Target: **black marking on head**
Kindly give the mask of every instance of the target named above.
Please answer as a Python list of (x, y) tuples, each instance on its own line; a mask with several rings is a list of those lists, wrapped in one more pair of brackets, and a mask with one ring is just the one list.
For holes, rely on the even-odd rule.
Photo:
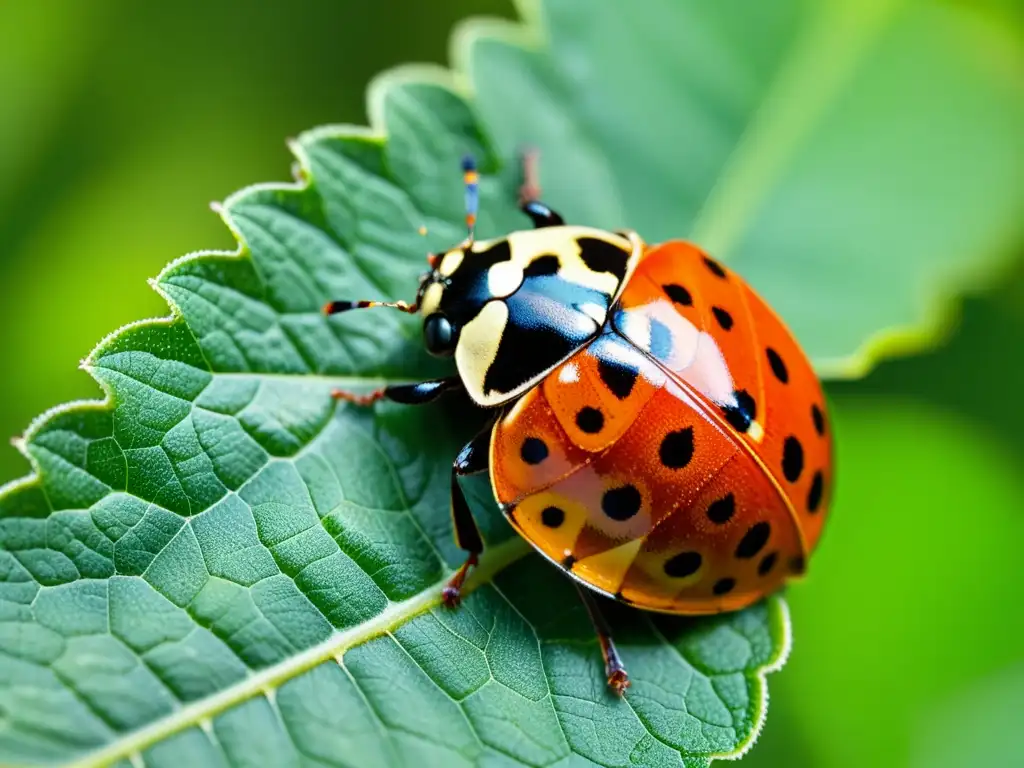
[(727, 274), (724, 268), (714, 260), (707, 256), (703, 256), (704, 265), (715, 275), (720, 278), (726, 278)]
[(778, 352), (771, 347), (766, 347), (766, 354), (772, 371), (776, 378), (782, 383), (788, 383), (788, 371), (784, 362)]
[(662, 440), (659, 450), (659, 457), (662, 465), (670, 469), (684, 469), (692, 459), (695, 450), (694, 441), (694, 432), (692, 427), (687, 427), (676, 431), (668, 432)]
[(553, 254), (547, 254), (534, 258), (524, 270), (524, 278), (553, 275), (557, 274), (560, 268), (560, 261), (557, 255)]
[(766, 521), (760, 521), (751, 526), (740, 541), (735, 551), (735, 557), (743, 559), (748, 559), (757, 555), (765, 545), (770, 537), (771, 529), (770, 523)]
[(807, 498), (807, 508), (810, 513), (816, 513), (820, 506), (822, 500), (824, 488), (824, 478), (822, 473), (819, 469), (814, 474)]
[(782, 465), (784, 477), (791, 483), (796, 483), (802, 473), (804, 462), (804, 455), (802, 447), (798, 439), (794, 436), (790, 436), (785, 439)]
[(623, 400), (629, 396), (636, 382), (639, 372), (637, 367), (610, 357), (598, 357), (598, 372), (601, 379), (608, 388), (618, 399)]
[(815, 429), (819, 436), (824, 436), (825, 432), (825, 421), (822, 409), (816, 404), (812, 404), (811, 410), (812, 418)]
[(684, 578), (697, 572), (701, 566), (702, 562), (702, 557), (699, 552), (687, 551), (675, 555), (667, 560), (663, 566), (665, 574), (672, 578)]
[(758, 569), (759, 575), (764, 576), (768, 574), (773, 568), (777, 560), (778, 552), (770, 552), (764, 556), (759, 564)]
[(474, 317), (485, 303), (493, 298), (488, 285), (488, 271), (493, 265), (511, 260), (511, 248), (508, 239), (503, 239), (494, 242), (488, 249), (480, 252), (468, 251), (456, 270), (449, 276), (441, 300), (440, 311), (452, 321), (454, 325), (460, 328)]
[(580, 257), (587, 267), (595, 272), (605, 272), (613, 274), (620, 282), (625, 278), (630, 252), (604, 240), (588, 237), (581, 237), (577, 240), (580, 250)]
[(565, 513), (561, 508), (554, 506), (549, 506), (541, 511), (541, 521), (543, 525), (549, 528), (555, 529), (559, 527), (564, 523), (565, 517)]
[(539, 464), (547, 458), (549, 453), (546, 443), (538, 437), (529, 436), (523, 441), (520, 451), (520, 455), (523, 461), (528, 464), (533, 465)]
[(718, 323), (723, 330), (729, 331), (733, 326), (734, 322), (730, 313), (724, 309), (716, 306), (712, 307), (712, 311)]
[(725, 406), (722, 409), (729, 424), (741, 433), (745, 433), (749, 430), (751, 423), (756, 419), (756, 403), (750, 394), (745, 390), (740, 389), (733, 393), (738, 404)]
[(712, 589), (713, 593), (720, 596), (729, 593), (735, 586), (736, 582), (734, 578), (728, 577), (724, 577), (715, 582)]
[(684, 287), (678, 284), (667, 284), (662, 286), (663, 290), (669, 298), (673, 302), (683, 306), (692, 306), (693, 302), (690, 292)]
[(604, 417), (600, 410), (589, 406), (585, 406), (577, 412), (575, 421), (578, 427), (584, 432), (590, 434), (595, 434), (601, 431), (604, 425)]
[(724, 496), (714, 501), (708, 506), (706, 514), (709, 520), (714, 523), (720, 525), (729, 521), (733, 516), (735, 512), (735, 499), (733, 493), (729, 493)]
[(625, 521), (635, 516), (640, 510), (642, 503), (642, 495), (635, 486), (628, 484), (623, 486), (606, 490), (603, 494), (601, 504), (603, 512), (610, 518), (617, 521)]

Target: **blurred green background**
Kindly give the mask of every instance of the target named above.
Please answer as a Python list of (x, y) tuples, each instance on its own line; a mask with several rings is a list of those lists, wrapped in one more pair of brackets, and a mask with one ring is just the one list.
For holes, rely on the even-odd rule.
[[(470, 14), (514, 15), (510, 0), (382, 0), (372, 3), (295, 0), (287, 4), (186, 0), (168, 4), (107, 0), (0, 3), (0, 360), (0, 435), (16, 435), (40, 412), (59, 402), (99, 395), (91, 379), (74, 366), (102, 336), (126, 322), (167, 311), (144, 281), (177, 255), (204, 248), (233, 248), (233, 240), (207, 205), (248, 183), (289, 177), (284, 139), (316, 124), (366, 121), (362, 92), (368, 79), (384, 67), (406, 61), (445, 61), (448, 34), (456, 21)], [(1024, 471), (1024, 271), (1018, 262), (997, 280), (998, 288), (955, 304), (956, 327), (947, 343), (935, 351), (884, 364), (863, 381), (831, 384), (839, 466), (836, 506), (826, 537), (806, 580), (790, 589), (795, 641), (788, 667), (770, 679), (771, 705), (766, 728), (745, 766), (1024, 766), (1024, 745), (1019, 732), (1024, 705)], [(987, 10), (1024, 40), (1024, 10), (1017, 0), (989, 0)], [(13, 448), (0, 447), (0, 481), (25, 473), (26, 465)]]

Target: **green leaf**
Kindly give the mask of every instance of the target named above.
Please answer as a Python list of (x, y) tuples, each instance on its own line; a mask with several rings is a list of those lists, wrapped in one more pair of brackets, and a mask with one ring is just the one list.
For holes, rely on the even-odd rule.
[(172, 263), (153, 283), (174, 309), (172, 318), (133, 325), (106, 339), (85, 363), (109, 400), (60, 408), (35, 422), (21, 444), (36, 473), (0, 493), (0, 761), (98, 764), (492, 764), (707, 765), (711, 756), (740, 754), (753, 740), (764, 717), (765, 673), (780, 665), (788, 648), (788, 611), (779, 597), (727, 617), (675, 621), (617, 609), (612, 618), (635, 686), (622, 702), (605, 691), (597, 645), (570, 586), (537, 559), (485, 502), (487, 487), (473, 486), (488, 547), (460, 612), (439, 609), (439, 586), (462, 557), (450, 539), (445, 482), (451, 458), (475, 426), (462, 408), (337, 407), (330, 388), (364, 389), (437, 375), (448, 369), (422, 353), (415, 320), (382, 311), (324, 319), (317, 310), (328, 297), (410, 297), (426, 252), (462, 238), (458, 158), (471, 151), (482, 164), (482, 236), (527, 226), (515, 208), (517, 148), (528, 142), (541, 148), (546, 197), (576, 222), (637, 227), (649, 240), (689, 236), (729, 259), (771, 299), (826, 372), (854, 372), (869, 364), (861, 345), (891, 327), (914, 328), (934, 310), (939, 278), (988, 265), (1020, 227), (1013, 208), (1021, 184), (1019, 50), (968, 9), (883, 3), (775, 4), (771, 13), (736, 3), (619, 4), (553, 0), (525, 8), (531, 27), (470, 25), (458, 37), (462, 81), (440, 71), (408, 70), (378, 80), (370, 95), (378, 135), (347, 127), (313, 130), (294, 143), (301, 184), (252, 187), (226, 201), (222, 214), (241, 244), (238, 254), (201, 254)]

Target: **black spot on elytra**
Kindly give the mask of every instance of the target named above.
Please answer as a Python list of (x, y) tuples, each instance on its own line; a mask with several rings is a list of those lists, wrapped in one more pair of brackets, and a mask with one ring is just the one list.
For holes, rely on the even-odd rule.
[(803, 574), (806, 569), (805, 557), (798, 555), (790, 558), (789, 563), (789, 567), (791, 572), (798, 575)]
[(596, 272), (605, 272), (613, 274), (621, 281), (625, 276), (628, 260), (630, 253), (615, 245), (597, 238), (582, 237), (577, 240), (580, 250), (580, 257), (589, 269)]
[(663, 290), (670, 300), (683, 306), (692, 306), (692, 297), (689, 291), (684, 287), (678, 284), (667, 284), (663, 286)]
[(736, 583), (734, 578), (729, 577), (723, 577), (714, 583), (712, 590), (715, 595), (723, 595), (729, 593), (734, 588)]
[(768, 574), (773, 568), (777, 561), (778, 552), (770, 552), (764, 556), (759, 564), (758, 569), (759, 575), (764, 576)]
[(561, 508), (554, 506), (549, 506), (541, 511), (541, 521), (544, 526), (554, 529), (560, 527), (563, 523), (565, 519), (565, 513)]
[(819, 470), (814, 474), (807, 498), (807, 508), (810, 513), (814, 513), (818, 511), (822, 499), (824, 487), (824, 480), (822, 472)]
[(558, 256), (553, 254), (546, 254), (532, 260), (524, 271), (524, 277), (537, 277), (557, 274), (560, 267), (560, 262)]
[(548, 457), (549, 452), (545, 442), (538, 438), (530, 436), (525, 439), (521, 445), (520, 454), (524, 462), (531, 465), (535, 465), (540, 463)]
[(715, 275), (720, 278), (726, 278), (726, 271), (719, 263), (707, 256), (703, 256), (704, 265)]
[(603, 494), (601, 504), (603, 512), (610, 518), (617, 521), (625, 521), (636, 515), (640, 510), (642, 503), (642, 496), (635, 486), (628, 484), (623, 486), (606, 490)]
[(614, 359), (602, 357), (598, 361), (598, 372), (601, 379), (608, 388), (618, 399), (623, 400), (627, 398), (631, 392), (639, 374), (639, 370), (633, 366)]
[(573, 555), (566, 555), (561, 561), (561, 566), (567, 570), (571, 570), (577, 560)]
[(777, 351), (768, 346), (766, 353), (771, 369), (776, 378), (782, 383), (788, 383), (788, 371), (786, 365)]
[(770, 537), (771, 527), (769, 523), (765, 521), (761, 521), (752, 525), (745, 534), (737, 546), (735, 553), (736, 558), (748, 559), (757, 555), (765, 545)]
[(677, 554), (666, 561), (664, 565), (664, 571), (670, 578), (683, 578), (692, 575), (698, 571), (702, 563), (702, 556), (697, 552), (689, 551)]
[(746, 433), (756, 417), (756, 403), (750, 394), (744, 389), (734, 391), (736, 405), (723, 406), (722, 409), (729, 424), (742, 433)]
[(711, 309), (718, 323), (723, 330), (729, 331), (733, 326), (734, 322), (730, 313), (724, 309), (716, 306)]
[(825, 424), (824, 415), (820, 407), (816, 404), (812, 404), (811, 411), (813, 421), (815, 429), (819, 436), (823, 436), (825, 432)]
[(712, 502), (708, 507), (706, 514), (710, 521), (716, 524), (723, 524), (729, 521), (733, 517), (735, 510), (735, 501), (733, 493), (729, 493), (723, 497)]
[(785, 439), (782, 465), (784, 477), (791, 483), (796, 482), (802, 473), (804, 461), (804, 455), (802, 447), (798, 439), (794, 436), (790, 436)]
[(589, 406), (585, 406), (577, 412), (575, 421), (578, 427), (584, 432), (590, 434), (595, 434), (601, 431), (604, 425), (604, 417), (600, 410)]
[(693, 457), (694, 451), (694, 434), (692, 426), (667, 433), (662, 440), (659, 450), (659, 457), (662, 464), (669, 469), (681, 469), (686, 467)]

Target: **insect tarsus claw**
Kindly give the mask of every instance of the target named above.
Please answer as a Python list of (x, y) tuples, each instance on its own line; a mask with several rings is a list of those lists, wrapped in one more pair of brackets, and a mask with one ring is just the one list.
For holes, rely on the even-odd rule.
[(451, 585), (446, 585), (442, 591), (442, 600), (445, 606), (449, 608), (457, 608), (461, 602), (461, 593), (458, 587)]

